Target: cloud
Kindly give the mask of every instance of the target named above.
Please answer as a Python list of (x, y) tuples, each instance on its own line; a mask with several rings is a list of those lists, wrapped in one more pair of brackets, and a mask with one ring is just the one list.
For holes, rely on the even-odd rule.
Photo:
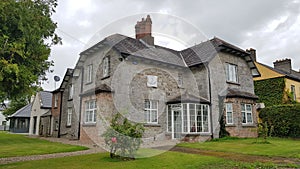
[[(254, 0), (250, 1), (232, 0), (221, 1), (217, 0), (188, 0), (184, 1), (178, 0), (155, 0), (151, 1), (145, 0), (113, 0), (109, 1), (101, 0), (89, 0), (85, 1), (73, 0), (64, 0), (58, 2), (58, 6), (57, 11), (53, 17), (54, 21), (58, 22), (58, 29), (57, 33), (63, 38), (63, 45), (59, 47), (53, 47), (51, 57), (55, 62), (54, 70), (57, 75), (63, 76), (67, 67), (74, 67), (81, 51), (86, 47), (102, 39), (109, 34), (120, 33), (130, 36), (134, 36), (134, 24), (148, 13), (152, 13), (151, 16), (153, 20), (153, 30), (156, 36), (163, 36), (156, 41), (167, 45), (170, 44), (165, 41), (167, 37), (183, 42), (187, 45), (191, 45), (199, 43), (205, 39), (217, 36), (244, 49), (250, 47), (257, 48), (258, 60), (272, 66), (272, 62), (283, 57), (292, 58), (294, 69), (300, 69), (300, 58), (298, 60), (300, 35), (300, 21), (299, 17), (300, 9), (299, 0), (293, 0), (289, 1), (281, 0), (276, 1), (270, 0)], [(45, 89), (52, 90), (53, 85), (44, 85)], [(157, 13), (169, 15), (173, 17), (165, 17), (168, 15), (158, 15)]]

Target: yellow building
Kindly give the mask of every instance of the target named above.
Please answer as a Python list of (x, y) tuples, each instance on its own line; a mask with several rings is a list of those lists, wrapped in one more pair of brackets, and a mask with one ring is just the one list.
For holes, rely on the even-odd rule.
[[(273, 61), (274, 67), (271, 67), (258, 62), (254, 62), (259, 71), (261, 75), (260, 77), (256, 77), (255, 76), (254, 81), (277, 78), (284, 78), (285, 85), (284, 94), (284, 98), (287, 99), (289, 94), (292, 100), (299, 102), (300, 102), (300, 72), (298, 71), (292, 70), (291, 61), (291, 59), (284, 59), (282, 60), (278, 60), (274, 62)], [(256, 60), (255, 56), (253, 60)]]

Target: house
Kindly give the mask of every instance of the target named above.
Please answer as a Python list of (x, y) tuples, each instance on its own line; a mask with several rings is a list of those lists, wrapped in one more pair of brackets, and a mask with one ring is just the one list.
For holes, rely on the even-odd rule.
[(74, 112), (73, 97), (73, 90), (74, 92), (72, 81), (73, 69), (68, 68), (65, 74), (62, 82), (59, 88), (56, 90), (52, 92), (53, 96), (52, 101), (52, 116), (54, 123), (54, 127), (53, 125), (54, 130), (52, 136), (55, 137), (61, 137), (71, 139), (79, 139), (78, 137), (79, 123), (79, 119)]
[(74, 69), (72, 79), (72, 85), (74, 92), (72, 101), (74, 108), (72, 113), (78, 116), (80, 128), (78, 135), (80, 140), (92, 142), (98, 144), (104, 144), (101, 136), (109, 126), (111, 117), (114, 113), (119, 112), (133, 122), (143, 123), (146, 129), (143, 137), (144, 141), (161, 141), (175, 139), (190, 141), (200, 141), (219, 137), (221, 118), (226, 121), (225, 127), (231, 136), (246, 137), (257, 137), (257, 115), (255, 104), (258, 98), (254, 93), (254, 87), (252, 78), (260, 75), (250, 55), (251, 53), (239, 48), (216, 37), (207, 41), (180, 51), (178, 51), (153, 44), (155, 39), (152, 35), (152, 21), (149, 15), (135, 25), (136, 37), (133, 38), (118, 34), (111, 35), (89, 48), (80, 53), (80, 57)]
[(10, 120), (9, 131), (15, 133), (28, 133), (29, 131), (30, 115), (31, 113), (32, 103), (29, 104), (23, 107), (7, 118), (11, 119)]
[(53, 130), (53, 120), (51, 112), (52, 104), (52, 93), (47, 91), (41, 91), (36, 94), (36, 95), (33, 101), (31, 111), (30, 117), (30, 121), (29, 134), (32, 135), (36, 135), (47, 136), (51, 135), (51, 134)]
[(1, 131), (9, 130), (9, 124), (10, 122), (7, 117), (3, 115), (3, 111), (7, 108), (7, 104), (3, 102), (0, 106), (0, 131), (3, 130)]
[[(274, 87), (281, 91), (280, 92), (283, 96), (281, 99), (276, 102), (271, 102), (275, 104), (280, 104), (286, 102), (288, 102), (289, 99), (293, 101), (300, 102), (300, 71), (296, 71), (292, 69), (291, 60), (286, 58), (287, 59), (277, 60), (273, 62), (274, 68), (256, 61), (255, 64), (261, 74), (261, 76), (259, 77), (255, 77), (254, 80), (256, 83), (268, 80), (271, 81), (279, 80), (280, 78), (284, 82), (283, 86), (280, 86), (278, 85)], [(261, 93), (260, 97), (263, 98), (269, 93), (275, 92), (274, 88), (269, 90), (267, 86), (266, 88), (262, 89), (256, 89), (258, 90), (262, 90), (264, 91), (259, 91), (257, 92)], [(256, 60), (256, 53), (255, 50), (252, 57)], [(269, 106), (271, 105), (267, 105), (265, 106)]]

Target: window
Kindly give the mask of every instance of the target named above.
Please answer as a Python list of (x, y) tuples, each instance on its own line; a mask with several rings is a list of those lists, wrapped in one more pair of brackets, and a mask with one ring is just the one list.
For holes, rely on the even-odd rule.
[(58, 121), (55, 121), (55, 131), (58, 131), (59, 129), (59, 125)]
[(96, 121), (96, 115), (97, 109), (96, 104), (96, 100), (90, 100), (92, 101), (88, 101), (84, 104), (86, 104), (85, 107), (85, 123), (95, 123)]
[(72, 118), (72, 108), (68, 108), (67, 121), (67, 126), (71, 126)]
[[(179, 130), (185, 133), (202, 133), (209, 132), (209, 106), (207, 105), (201, 104), (187, 103), (183, 103), (185, 104), (180, 104), (180, 109), (176, 108), (176, 111), (180, 111), (181, 113), (180, 117), (182, 117), (182, 130)], [(172, 133), (172, 109), (174, 112), (174, 106), (178, 107), (178, 105), (168, 105), (167, 117), (168, 117), (167, 125), (168, 127), (167, 131)]]
[(144, 106), (145, 116), (145, 121), (148, 123), (158, 123), (158, 101), (150, 100), (145, 100)]
[(183, 77), (182, 73), (178, 73), (178, 80), (177, 84), (178, 82), (178, 87), (183, 87)]
[(103, 61), (103, 77), (105, 77), (109, 76), (110, 66), (110, 59), (108, 56), (104, 58)]
[(69, 99), (72, 99), (73, 97), (73, 89), (74, 91), (73, 86), (71, 83), (69, 86)]
[(291, 90), (292, 98), (295, 102), (296, 99), (296, 97), (295, 86), (293, 85), (291, 85)]
[(252, 112), (252, 105), (250, 104), (241, 104), (242, 119), (242, 123), (245, 124), (251, 124), (253, 123)]
[(91, 63), (89, 66), (88, 64), (87, 71), (87, 80), (86, 78), (87, 83), (88, 83), (92, 82), (93, 72), (93, 66)]
[(237, 65), (227, 63), (226, 66), (226, 80), (229, 82), (233, 82), (237, 83), (238, 82), (237, 73)]
[(58, 94), (55, 94), (54, 97), (54, 107), (56, 108), (58, 105)]
[(233, 124), (233, 110), (232, 103), (226, 103), (226, 124)]

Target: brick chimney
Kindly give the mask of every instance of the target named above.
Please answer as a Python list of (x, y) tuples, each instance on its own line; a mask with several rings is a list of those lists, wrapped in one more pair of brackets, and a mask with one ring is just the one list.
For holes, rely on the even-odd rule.
[(136, 39), (140, 39), (147, 43), (148, 45), (152, 45), (153, 47), (154, 43), (154, 37), (152, 37), (152, 21), (149, 14), (148, 16), (147, 14), (147, 18), (146, 19), (142, 18), (142, 20), (137, 22), (137, 24), (135, 26)]
[(286, 72), (291, 73), (292, 68), (291, 65), (291, 59), (289, 59), (285, 58), (287, 59), (277, 60), (274, 62), (273, 62), (275, 70), (276, 69), (278, 69)]
[(256, 62), (256, 50), (252, 48), (245, 50), (250, 53), (250, 58), (251, 56), (252, 60)]

